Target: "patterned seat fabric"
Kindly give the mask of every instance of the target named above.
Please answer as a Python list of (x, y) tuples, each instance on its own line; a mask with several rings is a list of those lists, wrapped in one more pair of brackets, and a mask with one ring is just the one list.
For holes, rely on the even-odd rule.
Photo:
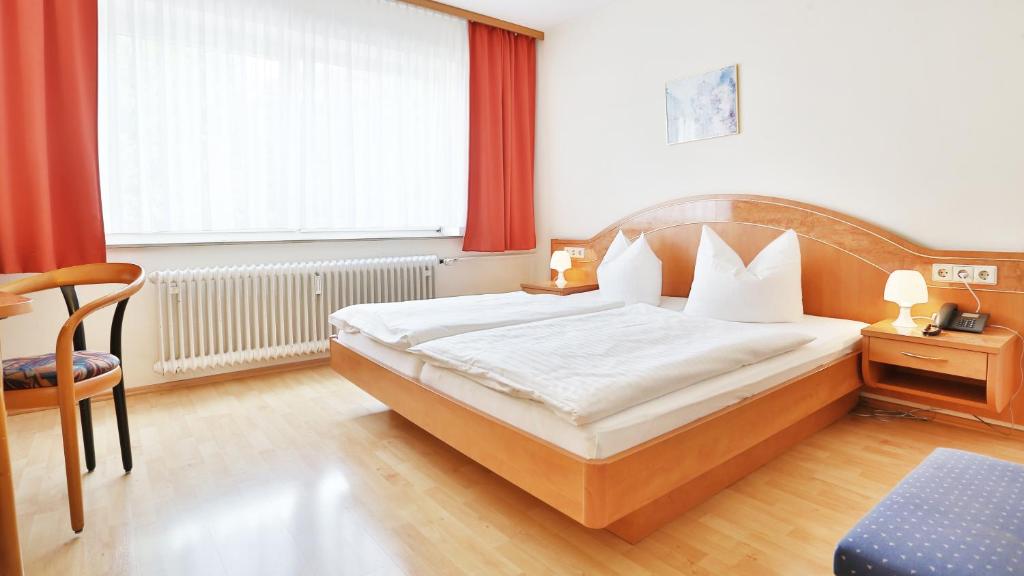
[(938, 448), (906, 477), (841, 540), (834, 555), (834, 574), (868, 576), (1024, 574), (1024, 466), (958, 450)]
[[(9, 359), (3, 362), (3, 390), (21, 390), (57, 386), (57, 371), (55, 354), (51, 353), (44, 355)], [(73, 372), (75, 381), (82, 381), (112, 371), (120, 365), (119, 359), (111, 354), (102, 352), (82, 351), (73, 353)]]

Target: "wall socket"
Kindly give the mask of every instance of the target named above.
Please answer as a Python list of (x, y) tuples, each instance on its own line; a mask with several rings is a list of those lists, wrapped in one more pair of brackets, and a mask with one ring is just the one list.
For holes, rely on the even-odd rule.
[(581, 259), (585, 257), (585, 248), (581, 247), (564, 247), (563, 250), (569, 253), (570, 258), (577, 259)]
[(974, 270), (972, 266), (954, 265), (953, 268), (953, 281), (957, 281), (970, 283), (974, 283)]
[(996, 285), (998, 278), (997, 266), (984, 266), (949, 264), (933, 264), (932, 269), (932, 280), (934, 281), (955, 283), (960, 282), (979, 284)]
[(997, 276), (998, 274), (996, 266), (974, 266), (975, 283), (988, 284), (996, 284), (998, 280)]
[(948, 282), (953, 280), (953, 265), (945, 264), (933, 264), (932, 269), (932, 277), (933, 281), (941, 281)]

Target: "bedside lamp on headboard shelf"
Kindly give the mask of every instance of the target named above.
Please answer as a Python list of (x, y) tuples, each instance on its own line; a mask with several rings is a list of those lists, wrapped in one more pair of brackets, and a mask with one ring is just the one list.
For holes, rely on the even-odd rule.
[(911, 312), (912, 305), (928, 303), (928, 289), (924, 278), (919, 272), (912, 270), (896, 270), (891, 273), (886, 283), (884, 291), (884, 300), (898, 304), (900, 310), (898, 318), (892, 322), (892, 326), (898, 328), (916, 328), (917, 326), (912, 317)]
[(555, 283), (557, 287), (564, 288), (567, 284), (564, 276), (564, 272), (572, 267), (572, 265), (570, 256), (568, 252), (563, 250), (558, 250), (551, 253), (550, 268), (558, 273)]

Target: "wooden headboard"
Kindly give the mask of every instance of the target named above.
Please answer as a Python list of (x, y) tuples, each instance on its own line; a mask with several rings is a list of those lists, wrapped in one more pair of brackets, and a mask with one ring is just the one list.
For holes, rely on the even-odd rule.
[[(927, 249), (871, 224), (825, 208), (781, 198), (750, 195), (707, 195), (674, 200), (633, 213), (587, 240), (552, 239), (551, 250), (572, 246), (584, 247), (586, 257), (573, 260), (573, 268), (565, 273), (569, 281), (596, 281), (596, 267), (620, 228), (631, 240), (644, 231), (663, 264), (663, 294), (677, 296), (688, 296), (702, 224), (712, 227), (747, 262), (785, 229), (795, 229), (801, 240), (804, 306), (807, 314), (852, 319), (870, 323), (897, 316), (896, 306), (881, 299), (889, 272), (900, 268), (920, 271), (929, 283), (930, 302), (913, 308), (915, 315), (930, 315), (944, 302), (955, 302), (963, 309), (974, 310), (976, 303), (962, 284), (931, 281), (932, 263), (998, 266), (998, 284), (991, 286), (973, 285), (982, 301), (982, 310), (991, 314), (991, 321), (1024, 332), (1024, 253), (955, 251)], [(1024, 414), (1024, 393), (1014, 402), (1017, 413)]]

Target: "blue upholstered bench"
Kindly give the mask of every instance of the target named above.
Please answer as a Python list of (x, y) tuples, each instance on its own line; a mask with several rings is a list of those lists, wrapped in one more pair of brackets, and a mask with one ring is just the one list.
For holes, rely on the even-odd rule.
[(931, 575), (1024, 575), (1024, 466), (958, 450), (938, 448), (908, 475), (841, 540), (834, 555), (834, 571), (835, 575), (882, 576)]

